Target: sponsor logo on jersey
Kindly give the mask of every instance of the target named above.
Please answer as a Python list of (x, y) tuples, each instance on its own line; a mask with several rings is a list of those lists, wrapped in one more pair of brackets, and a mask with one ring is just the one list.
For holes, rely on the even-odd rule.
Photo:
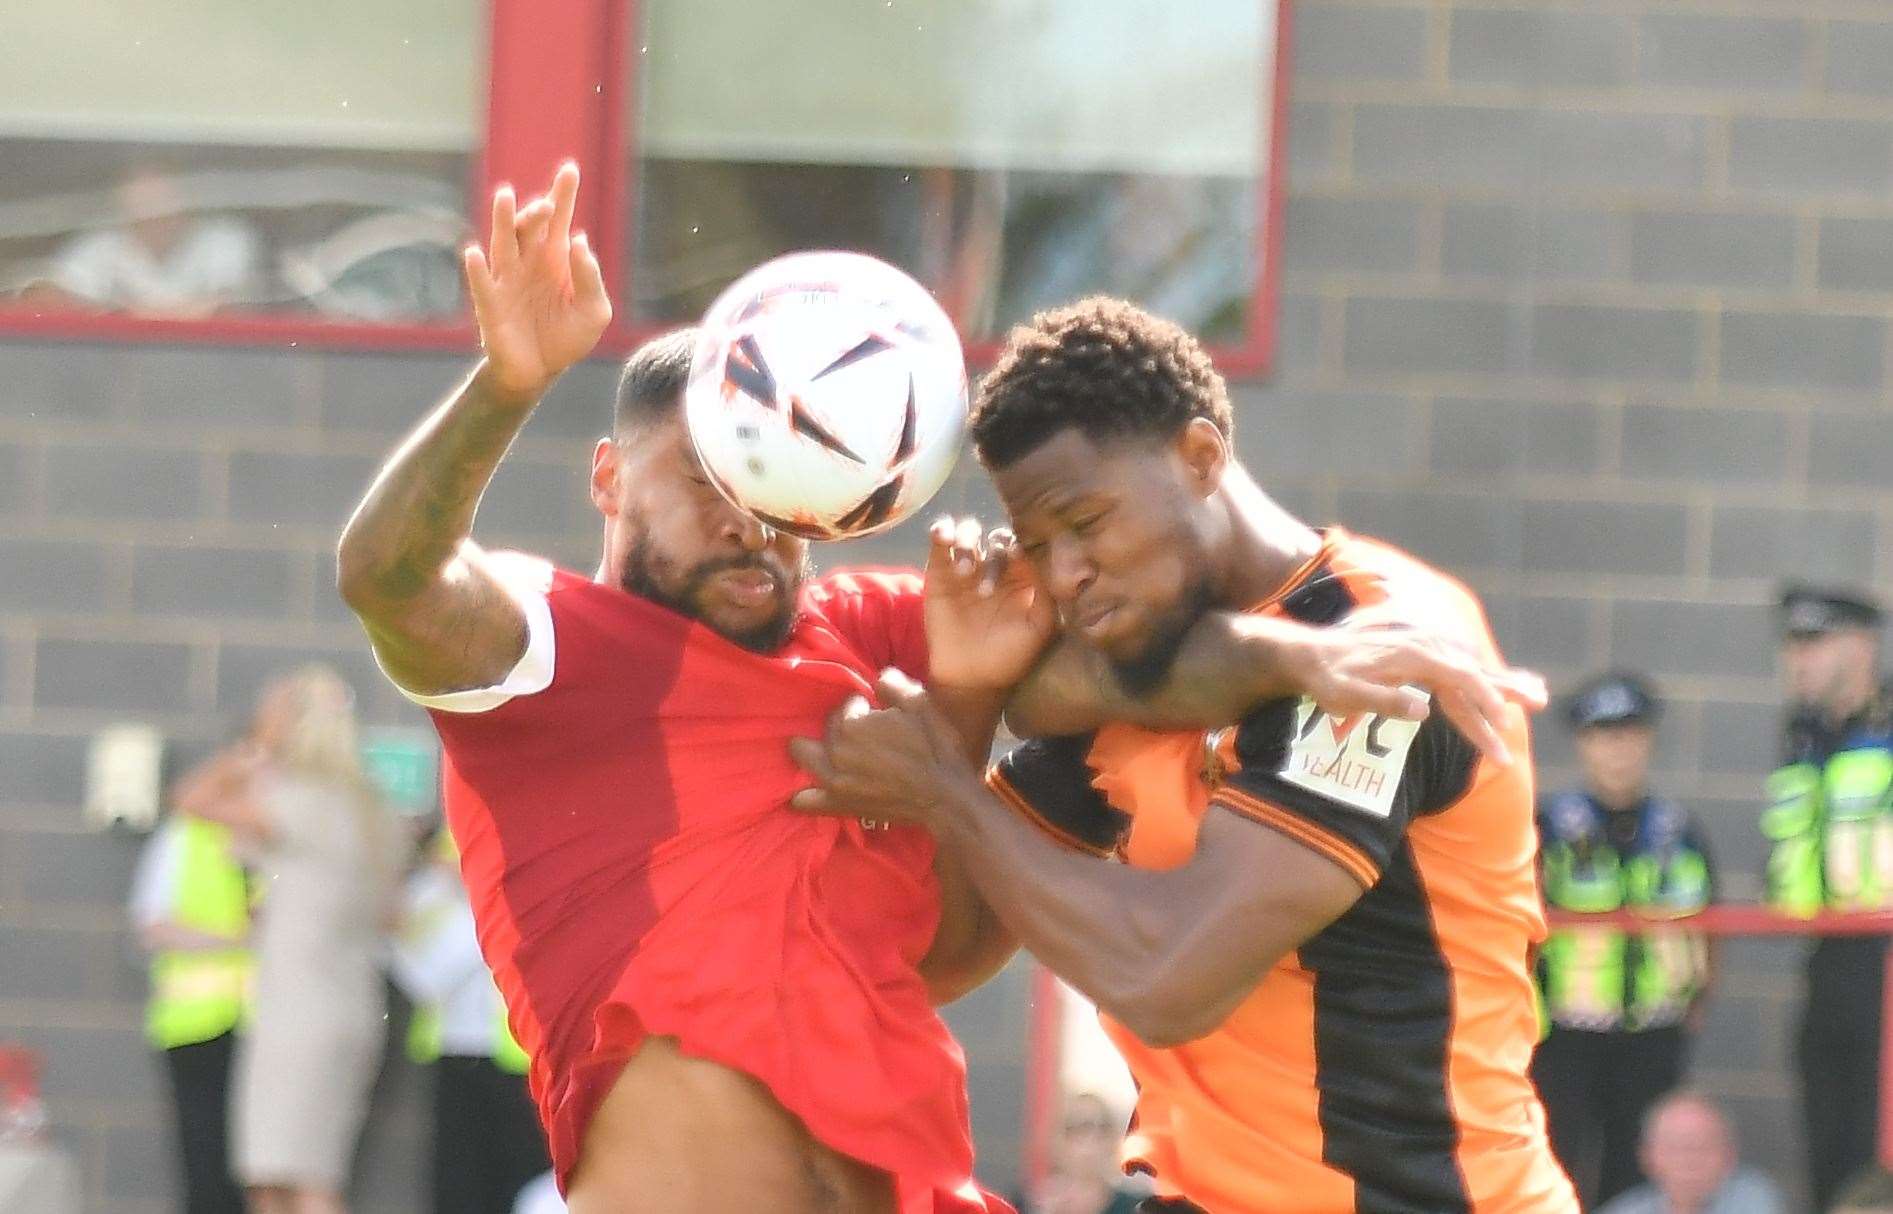
[(1288, 782), (1336, 802), (1379, 817), (1389, 817), (1406, 758), (1421, 723), (1377, 714), (1333, 715), (1322, 711), (1306, 696), (1297, 705), (1295, 732), (1278, 775)]

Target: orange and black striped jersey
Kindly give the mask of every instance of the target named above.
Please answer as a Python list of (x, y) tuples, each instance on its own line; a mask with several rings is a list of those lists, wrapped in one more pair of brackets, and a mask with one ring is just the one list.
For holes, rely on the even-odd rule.
[[(1545, 934), (1534, 869), (1533, 799), (1526, 722), (1516, 713), (1505, 740), (1520, 759), (1510, 768), (1488, 763), (1438, 712), (1420, 724), (1380, 718), (1334, 719), (1303, 698), (1265, 702), (1232, 730), (1168, 735), (1115, 725), (1082, 737), (1026, 742), (1002, 759), (989, 781), (996, 793), (1067, 843), (1141, 867), (1174, 868), (1191, 857), (1201, 816), (1215, 807), (1285, 834), (1346, 870), (1366, 891), (1350, 909), (1283, 960), (1212, 1034), (1174, 1049), (1153, 1049), (1107, 1017), (1105, 1024), (1139, 1083), (1138, 1109), (1124, 1152), (1125, 1167), (1152, 1173), (1161, 1195), (1215, 1214), (1314, 1214), (1472, 1211), (1478, 1214), (1568, 1214), (1579, 1205), (1551, 1152), (1528, 1068), (1537, 1030), (1527, 953)], [(1477, 600), (1465, 587), (1392, 547), (1329, 530), (1319, 553), (1258, 611), (1325, 625), (1360, 607), (1389, 603), (1404, 616), (1450, 631), (1496, 662), (1498, 653)]]

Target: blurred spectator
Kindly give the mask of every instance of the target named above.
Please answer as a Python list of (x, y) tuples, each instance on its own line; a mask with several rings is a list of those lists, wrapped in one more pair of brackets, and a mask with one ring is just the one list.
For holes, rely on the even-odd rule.
[(249, 227), (233, 218), (191, 219), (189, 203), (172, 178), (146, 165), (132, 169), (116, 189), (124, 225), (79, 237), (56, 254), (51, 272), (52, 286), (67, 297), (92, 306), (165, 316), (198, 317), (243, 300), (253, 292), (259, 267), (259, 239)]
[(41, 1060), (36, 1052), (16, 1043), (0, 1043), (0, 1209), (12, 1214), (81, 1214), (81, 1176), (77, 1162), (70, 1154), (46, 1139), (47, 1118), (40, 1087)]
[(458, 871), (458, 853), (447, 830), (441, 829), (423, 864), (408, 882), (394, 949), (394, 975), (416, 1006), (408, 1038), (409, 1057), (434, 1073), (432, 1189), (435, 1214), (510, 1214), (524, 1185), (550, 1167), (548, 1151), (525, 1083), (529, 1060), (508, 1029), (504, 1004), (480, 951), (472, 911)]
[(1863, 1170), (1847, 1183), (1829, 1214), (1893, 1214), (1893, 1177), (1879, 1164)]
[(187, 1214), (243, 1214), (244, 1200), (231, 1174), (227, 1140), (230, 1076), (239, 1027), (245, 1016), (252, 966), (248, 945), (250, 918), (248, 878), (234, 851), (229, 827), (187, 814), (173, 813), (153, 832), (140, 860), (130, 898), (130, 917), (149, 959), (150, 985), (146, 1016), (146, 1038), (163, 1054), (170, 1084)]
[(38, 1052), (16, 1043), (0, 1041), (0, 1143), (17, 1143), (34, 1142), (43, 1138), (47, 1124), (47, 1115), (41, 1091), (41, 1061)]
[(362, 769), (351, 692), (328, 667), (309, 666), (273, 683), (261, 698), (248, 739), (213, 757), (183, 780), (177, 798), (180, 809), (226, 825), (254, 848), (264, 895), (255, 941), (256, 971), (253, 1020), (237, 1052), (232, 1132), (236, 1175), (249, 1188), (252, 1214), (341, 1214), (349, 1166), (384, 1042), (384, 989), (377, 964), (399, 849), (398, 829)]
[(1598, 1209), (1598, 1214), (1785, 1214), (1779, 1190), (1763, 1173), (1740, 1165), (1734, 1133), (1719, 1109), (1701, 1095), (1679, 1091), (1660, 1100), (1644, 1119), (1641, 1145), (1642, 1165), (1650, 1180)]
[(1144, 1193), (1128, 1187), (1117, 1164), (1118, 1149), (1126, 1130), (1127, 1117), (1114, 1113), (1105, 1100), (1092, 1093), (1076, 1093), (1067, 1099), (1062, 1130), (1054, 1155), (1054, 1168), (1034, 1200), (1026, 1204), (1026, 1214), (1134, 1214)]
[[(1545, 1105), (1553, 1147), (1589, 1206), (1607, 1201), (1641, 1182), (1636, 1131), (1653, 1102), (1680, 1083), (1713, 971), (1710, 941), (1699, 933), (1662, 925), (1640, 930), (1583, 926), (1553, 931), (1536, 963), (1549, 1030), (1534, 1056), (1533, 1076)], [(1646, 683), (1632, 675), (1611, 674), (1587, 683), (1569, 702), (1568, 713), (1583, 774), (1583, 788), (1548, 797), (1539, 815), (1542, 885), (1548, 906), (1577, 913), (1635, 910), (1656, 919), (1693, 913), (1714, 899), (1714, 879), (1708, 849), (1693, 820), (1678, 804), (1651, 791), (1648, 778), (1661, 704)]]
[[(1893, 907), (1893, 817), (1887, 810), (1893, 794), (1893, 708), (1879, 686), (1880, 607), (1864, 595), (1838, 590), (1793, 586), (1782, 595), (1783, 669), (1789, 701), (1783, 765), (1770, 775), (1763, 830), (1772, 842), (1767, 874), (1770, 903), (1793, 914), (1811, 914), (1821, 909), (1855, 910)], [(1846, 1180), (1873, 1160), (1878, 1133), (1882, 1003), (1887, 936), (1823, 935), (1808, 952), (1805, 1005), (1797, 1043), (1810, 1183), (1817, 1209), (1827, 1209)]]

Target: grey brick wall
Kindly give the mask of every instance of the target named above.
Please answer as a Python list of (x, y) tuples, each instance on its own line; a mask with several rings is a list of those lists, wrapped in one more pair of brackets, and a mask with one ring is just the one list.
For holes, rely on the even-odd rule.
[[(1296, 14), (1320, 42), (1320, 71), (1296, 70), (1286, 215), (1282, 357), (1269, 382), (1242, 386), (1241, 441), (1263, 479), (1323, 517), (1406, 544), (1461, 574), (1484, 595), (1509, 655), (1544, 669), (1560, 687), (1608, 663), (1650, 669), (1673, 702), (1659, 751), (1660, 782), (1704, 818), (1737, 898), (1755, 896), (1763, 848), (1754, 826), (1760, 776), (1772, 762), (1778, 706), (1767, 603), (1783, 576), (1831, 577), (1893, 592), (1893, 392), (1887, 380), (1887, 314), (1893, 291), (1893, 7), (1752, 0), (1569, 2), (1388, 0), (1375, 6), (1298, 0)], [(1800, 1149), (1789, 1068), (1798, 945), (1737, 944), (1697, 1073), (1736, 1112), (1753, 1157), (1798, 1183)], [(1541, 785), (1572, 779), (1569, 739), (1550, 717), (1537, 725)], [(1417, 17), (1425, 18), (1420, 73), (1406, 72)]]
[[(1271, 489), (1294, 509), (1408, 545), (1477, 587), (1510, 654), (1565, 685), (1607, 663), (1646, 665), (1673, 701), (1659, 756), (1661, 784), (1702, 814), (1739, 898), (1757, 892), (1756, 795), (1772, 752), (1776, 690), (1765, 607), (1781, 575), (1840, 577), (1893, 593), (1893, 417), (1886, 361), (1893, 246), (1893, 6), (1784, 0), (1612, 0), (1297, 0), (1278, 367), (1267, 381), (1238, 384), (1242, 451)], [(332, 538), (379, 453), (464, 366), (454, 357), (0, 342), (0, 1033), (47, 1049), (58, 1125), (85, 1162), (92, 1211), (123, 1214), (169, 1209), (160, 1088), (137, 1037), (139, 988), (118, 909), (135, 843), (84, 834), (76, 812), (87, 735), (128, 712), (159, 723), (191, 755), (228, 729), (270, 670), (312, 654), (337, 661), (375, 721), (414, 720), (375, 677), (357, 633), (330, 593)], [(1737, 1112), (1755, 1158), (1793, 1181), (1799, 1153), (1787, 1069), (1797, 950), (1790, 942), (1736, 945), (1698, 1076)], [(587, 566), (597, 540), (582, 493), (585, 440), (604, 427), (612, 368), (580, 369), (534, 420), (481, 514), (482, 533)], [(1015, 1168), (1025, 997), (1017, 974), (955, 1011), (968, 1040), (987, 1173), (1004, 1182)], [(413, 1210), (419, 1105), (415, 1077), (393, 1066), (363, 1169), (366, 1210)], [(1551, 719), (1538, 729), (1542, 784), (1571, 779), (1569, 741)], [(941, 504), (992, 512), (990, 490), (963, 468)], [(869, 545), (861, 557), (894, 560), (914, 550), (912, 532)]]

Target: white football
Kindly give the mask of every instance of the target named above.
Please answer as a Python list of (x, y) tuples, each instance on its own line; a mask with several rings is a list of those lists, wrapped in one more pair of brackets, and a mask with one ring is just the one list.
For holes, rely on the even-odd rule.
[(892, 527), (924, 505), (946, 481), (961, 450), (969, 412), (967, 378), (961, 346), (950, 319), (926, 289), (902, 272), (872, 257), (848, 252), (809, 252), (782, 256), (748, 272), (718, 297), (702, 320), (684, 403), (687, 427), (707, 475), (729, 502), (771, 526), (815, 540), (867, 536)]

